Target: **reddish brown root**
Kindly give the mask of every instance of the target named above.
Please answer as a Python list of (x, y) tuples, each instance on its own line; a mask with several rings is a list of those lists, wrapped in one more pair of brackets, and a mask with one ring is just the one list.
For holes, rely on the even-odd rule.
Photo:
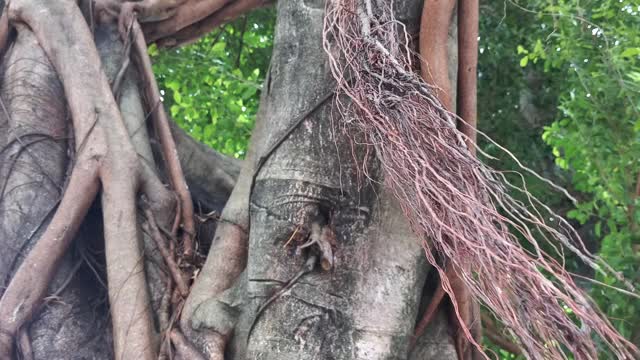
[(459, 56), (458, 63), (457, 106), (457, 114), (463, 120), (458, 122), (458, 128), (465, 135), (468, 149), (475, 153), (477, 117), (477, 77), (478, 43), (479, 9), (479, 0), (460, 0), (458, 6), (458, 52)]
[(45, 232), (17, 270), (0, 300), (0, 359), (10, 359), (13, 349), (13, 339), (24, 324), (30, 320), (39, 307), (59, 263), (69, 246), (99, 189), (97, 165), (94, 161), (82, 162), (73, 169), (67, 190), (63, 196), (59, 208)]
[[(448, 73), (448, 33), (456, 1), (440, 1), (426, 0), (423, 9), (420, 33), (421, 74), (424, 80), (434, 88), (436, 96), (447, 110), (452, 111), (451, 84)], [(477, 18), (467, 19), (475, 0), (462, 0), (458, 2), (459, 16), (459, 61), (457, 95), (457, 106), (461, 116), (465, 119), (464, 133), (467, 137), (467, 147), (475, 153), (476, 99), (476, 71), (477, 55), (472, 55), (477, 48)], [(450, 325), (454, 327), (454, 341), (459, 360), (471, 359), (474, 351), (469, 345), (466, 333), (467, 329), (475, 329), (473, 338), (478, 341), (481, 337), (481, 327), (475, 310), (476, 306), (466, 286), (453, 267), (449, 264), (444, 271), (455, 300), (453, 300), (454, 309), (450, 317)], [(435, 314), (446, 293), (441, 282), (415, 331), (412, 346), (423, 333)], [(476, 44), (474, 48), (468, 49), (470, 43)], [(473, 28), (474, 19), (476, 24)]]
[(423, 79), (428, 83), (434, 85), (436, 96), (448, 111), (452, 111), (451, 84), (448, 73), (448, 34), (454, 7), (457, 0), (445, 0), (441, 1), (433, 0), (426, 0), (424, 4), (421, 20), (419, 44), (419, 51), (421, 58), (421, 74)]
[(176, 32), (169, 32), (165, 30), (152, 27), (145, 29), (145, 33), (147, 33), (150, 41), (155, 42), (162, 47), (173, 47), (186, 45), (194, 42), (212, 31), (217, 27), (225, 23), (233, 20), (254, 9), (266, 6), (271, 4), (274, 0), (238, 0), (229, 3), (222, 8), (199, 21), (191, 24), (183, 28)]
[(182, 275), (182, 273), (174, 259), (173, 255), (167, 247), (163, 236), (159, 230), (154, 217), (150, 210), (146, 210), (145, 213), (148, 222), (144, 224), (145, 230), (150, 233), (150, 235), (156, 244), (168, 268), (172, 278), (181, 296), (185, 297), (189, 294), (189, 289)]
[[(475, 351), (481, 338), (481, 331), (479, 311), (479, 307), (472, 297), (468, 288), (456, 270), (450, 265), (447, 270), (447, 275), (450, 288), (453, 296), (450, 297), (454, 310), (450, 312), (450, 322), (454, 327), (454, 341), (458, 358), (464, 360), (478, 359), (484, 357), (474, 357), (473, 354), (480, 351)], [(466, 334), (469, 332), (470, 337)]]
[(134, 45), (141, 70), (145, 83), (146, 96), (150, 107), (152, 109), (154, 126), (158, 134), (170, 179), (171, 183), (179, 198), (182, 218), (183, 234), (182, 238), (183, 244), (183, 250), (185, 257), (190, 258), (193, 253), (193, 237), (195, 233), (195, 229), (193, 203), (186, 182), (178, 156), (175, 142), (171, 133), (167, 117), (161, 102), (159, 90), (152, 71), (151, 62), (148, 55), (146, 41), (139, 25), (137, 21), (133, 21), (132, 28)]

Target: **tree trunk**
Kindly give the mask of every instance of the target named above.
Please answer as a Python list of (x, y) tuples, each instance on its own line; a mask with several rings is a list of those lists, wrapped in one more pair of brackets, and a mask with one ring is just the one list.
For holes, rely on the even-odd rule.
[[(366, 153), (366, 148), (352, 143), (332, 116), (335, 98), (327, 98), (334, 90), (327, 57), (322, 47), (324, 1), (280, 1), (272, 61), (263, 92), (257, 125), (251, 141), (249, 158), (240, 177), (240, 182), (230, 201), (236, 209), (228, 221), (248, 224), (248, 258), (246, 269), (233, 286), (229, 284), (216, 291), (216, 281), (200, 277), (196, 284), (183, 314), (188, 320), (183, 325), (201, 331), (227, 332), (229, 320), (236, 324), (231, 348), (227, 350), (231, 359), (406, 359), (409, 351), (408, 344), (414, 328), (428, 269), (420, 242), (412, 233), (393, 196), (381, 186), (383, 182), (374, 154)], [(440, 316), (427, 333), (411, 358), (455, 359), (455, 351), (447, 335), (444, 317)], [(333, 258), (326, 271), (319, 265), (303, 275), (280, 296), (278, 291), (300, 275), (311, 256), (323, 257), (322, 245), (314, 244), (300, 251), (300, 245), (313, 240), (314, 227), (326, 228), (335, 234), (335, 241), (329, 241)], [(409, 29), (417, 30), (420, 2), (404, 1), (397, 4), (397, 17), (407, 23)], [(222, 270), (211, 263), (219, 261), (213, 248), (202, 276)], [(257, 170), (254, 187), (246, 186)], [(218, 313), (227, 310), (228, 316), (219, 319)], [(288, 132), (303, 115), (302, 123)], [(262, 168), (257, 168), (260, 159), (266, 159)], [(282, 139), (286, 139), (276, 149), (272, 147)]]
[[(334, 84), (322, 43), (324, 0), (282, 0), (277, 3), (278, 18), (274, 51), (248, 156), (242, 164), (203, 147), (174, 126), (173, 133), (184, 174), (195, 201), (207, 211), (224, 209), (207, 259), (181, 311), (180, 326), (188, 341), (210, 358), (226, 353), (226, 359), (456, 359), (444, 314), (439, 314), (412, 351), (408, 348), (418, 316), (433, 290), (427, 279), (429, 269), (420, 240), (414, 236), (393, 195), (387, 191), (375, 155), (352, 139), (364, 139), (363, 134), (350, 134), (335, 118)], [(1, 296), (22, 262), (48, 227), (66, 189), (78, 146), (59, 71), (31, 28), (19, 24), (2, 56), (0, 130), (0, 268)], [(119, 229), (103, 228), (102, 212), (108, 207), (108, 197), (94, 203), (50, 282), (45, 301), (28, 326), (17, 333), (17, 350), (33, 352), (33, 359), (99, 359), (122, 358), (119, 353), (114, 354), (110, 310), (118, 299), (108, 292), (107, 273), (114, 244), (104, 239)], [(144, 75), (133, 66), (123, 78), (118, 105), (134, 148), (151, 172), (167, 182), (168, 172), (161, 149), (152, 147), (153, 130), (144, 125), (143, 91), (138, 86)], [(139, 208), (144, 201), (137, 197), (137, 219), (133, 222), (144, 258), (145, 286), (140, 290), (147, 298), (153, 315), (150, 342), (158, 351), (167, 323), (161, 312), (168, 271), (150, 234), (138, 230), (149, 225)], [(118, 75), (123, 45), (113, 25), (97, 25), (94, 41), (101, 57), (103, 71), (111, 81)], [(421, 0), (396, 1), (396, 15), (412, 33), (418, 33)], [(211, 229), (199, 233), (201, 248), (209, 248)], [(163, 213), (169, 219), (173, 214), (173, 202), (167, 200)], [(171, 334), (177, 351), (182, 337)], [(129, 294), (139, 302), (139, 294)]]

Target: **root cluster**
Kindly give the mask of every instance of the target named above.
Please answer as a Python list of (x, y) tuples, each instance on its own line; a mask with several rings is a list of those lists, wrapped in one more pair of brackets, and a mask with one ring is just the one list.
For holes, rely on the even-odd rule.
[[(520, 187), (508, 182), (503, 173), (493, 170), (476, 158), (467, 146), (467, 137), (456, 129), (456, 118), (444, 108), (435, 95), (435, 91), (415, 73), (414, 54), (410, 48), (408, 34), (402, 23), (393, 18), (392, 2), (370, 0), (336, 0), (328, 3), (324, 33), (324, 47), (330, 58), (331, 68), (338, 87), (337, 107), (342, 119), (341, 127), (349, 133), (365, 134), (368, 144), (373, 147), (384, 171), (384, 183), (397, 198), (414, 231), (423, 241), (428, 261), (440, 271), (443, 287), (451, 297), (458, 314), (458, 307), (443, 269), (432, 253), (440, 253), (456, 271), (474, 296), (500, 319), (518, 342), (526, 356), (533, 359), (566, 358), (566, 349), (578, 359), (597, 359), (598, 351), (594, 334), (621, 360), (638, 357), (638, 349), (622, 337), (594, 305), (585, 292), (576, 285), (562, 263), (542, 250), (543, 242), (561, 257), (563, 249), (567, 249), (598, 271), (609, 269), (600, 259), (588, 253), (574, 229), (565, 221), (529, 194), (524, 186)], [(512, 198), (509, 191), (521, 191), (528, 200), (525, 204)], [(467, 329), (464, 329), (470, 341), (478, 346)]]

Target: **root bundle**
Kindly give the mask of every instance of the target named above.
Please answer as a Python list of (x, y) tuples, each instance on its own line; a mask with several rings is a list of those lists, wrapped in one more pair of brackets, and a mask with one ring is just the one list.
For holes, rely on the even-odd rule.
[[(324, 34), (324, 45), (338, 89), (336, 106), (342, 119), (342, 129), (351, 134), (355, 132), (366, 135), (367, 143), (374, 148), (383, 170), (385, 186), (396, 196), (414, 231), (423, 242), (428, 260), (440, 273), (443, 287), (451, 298), (459, 318), (458, 306), (442, 266), (432, 253), (437, 252), (449, 261), (474, 296), (500, 319), (519, 343), (527, 357), (534, 359), (566, 358), (566, 350), (579, 359), (596, 359), (598, 354), (594, 333), (620, 360), (638, 357), (638, 350), (618, 333), (578, 286), (562, 263), (543, 251), (543, 247), (555, 249), (560, 257), (566, 248), (597, 271), (611, 271), (602, 261), (588, 252), (573, 228), (527, 192), (525, 186), (520, 187), (508, 182), (503, 173), (492, 169), (476, 158), (467, 146), (474, 143), (456, 128), (456, 118), (443, 107), (432, 88), (415, 73), (414, 54), (410, 48), (408, 31), (393, 15), (392, 2), (368, 0), (337, 0), (328, 2)], [(527, 201), (521, 202), (508, 195), (512, 190), (521, 191)], [(477, 346), (468, 329), (464, 329), (470, 341)]]

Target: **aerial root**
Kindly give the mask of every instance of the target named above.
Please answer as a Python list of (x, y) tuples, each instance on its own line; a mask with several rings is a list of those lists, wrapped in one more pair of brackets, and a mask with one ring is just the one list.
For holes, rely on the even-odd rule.
[[(563, 358), (566, 350), (582, 358), (597, 358), (596, 337), (618, 358), (636, 358), (640, 353), (637, 348), (617, 332), (565, 269), (562, 263), (542, 251), (542, 242), (557, 248), (559, 243), (596, 270), (615, 276), (601, 259), (588, 252), (574, 228), (524, 189), (507, 181), (504, 176), (477, 159), (467, 147), (468, 142), (463, 133), (456, 129), (456, 119), (434, 94), (438, 92), (414, 72), (413, 55), (408, 43), (409, 37), (395, 19), (390, 4), (368, 0), (336, 0), (328, 3), (325, 19), (324, 45), (337, 86), (336, 109), (346, 119), (339, 125), (346, 134), (366, 134), (368, 142), (374, 148), (384, 174), (385, 186), (395, 195), (415, 234), (424, 242), (427, 259), (438, 270), (443, 287), (451, 298), (459, 321), (464, 323), (449, 280), (431, 252), (435, 251), (451, 263), (473, 297), (487, 307), (522, 345), (523, 354), (541, 354), (553, 358)], [(511, 188), (526, 196), (526, 205), (508, 195)], [(462, 328), (470, 342), (476, 344), (468, 324)], [(550, 346), (549, 338), (557, 345)], [(573, 310), (569, 316), (565, 308)]]
[(24, 260), (12, 278), (0, 301), (0, 359), (10, 359), (13, 349), (13, 340), (20, 330), (33, 316), (39, 307), (53, 276), (56, 272), (58, 265), (68, 248), (98, 191), (98, 165), (92, 161), (86, 162), (80, 161), (73, 169), (67, 189), (51, 222), (42, 236)]
[(186, 182), (178, 156), (176, 145), (170, 130), (168, 119), (163, 106), (155, 104), (161, 104), (160, 93), (153, 72), (150, 59), (147, 52), (147, 45), (143, 33), (136, 19), (132, 19), (131, 30), (132, 28), (133, 43), (137, 56), (141, 73), (143, 77), (147, 102), (152, 109), (153, 123), (157, 133), (171, 183), (179, 199), (182, 219), (182, 243), (184, 256), (188, 259), (192, 257), (194, 249), (193, 242), (193, 238), (195, 235), (195, 227), (193, 203)]
[[(420, 68), (422, 77), (434, 90), (434, 94), (447, 111), (452, 111), (451, 85), (448, 72), (448, 34), (456, 2), (452, 0), (442, 2), (426, 0), (424, 4), (421, 22), (419, 45), (421, 60)], [(477, 53), (477, 25), (473, 28), (473, 23), (478, 21), (477, 17), (471, 18), (466, 16), (474, 0), (460, 0), (458, 4), (459, 18), (459, 61), (457, 95), (457, 111), (460, 117), (457, 125), (464, 135), (468, 151), (475, 153), (476, 103), (476, 75), (477, 55), (473, 54), (474, 48)], [(448, 263), (445, 267), (443, 275), (447, 277), (453, 293), (453, 303), (456, 307), (449, 325), (453, 327), (454, 341), (459, 360), (466, 359), (471, 356), (477, 359), (478, 345), (482, 337), (480, 320), (478, 316), (479, 309), (466, 286), (452, 265)], [(417, 339), (422, 335), (446, 296), (446, 292), (440, 283), (414, 333), (411, 345), (413, 347)], [(476, 343), (472, 349), (463, 328), (472, 329), (471, 334)], [(461, 320), (457, 319), (456, 310)], [(475, 29), (476, 35), (472, 34)]]
[[(19, 18), (10, 20), (27, 23), (38, 39), (58, 74), (69, 97), (69, 106), (74, 127), (78, 154), (67, 189), (49, 226), (18, 269), (0, 301), (0, 358), (10, 358), (13, 351), (13, 343), (19, 330), (31, 319), (39, 307), (58, 264), (67, 250), (80, 224), (102, 185), (102, 199), (105, 233), (107, 268), (116, 353), (118, 358), (138, 357), (153, 360), (157, 351), (153, 345), (154, 334), (146, 285), (145, 273), (140, 262), (139, 235), (136, 204), (144, 171), (125, 127), (111, 87), (101, 65), (93, 37), (83, 25), (83, 19), (77, 5), (66, 2), (46, 3), (52, 12), (64, 14), (61, 18), (38, 18), (42, 4), (29, 0), (13, 1), (20, 7)], [(176, 150), (166, 123), (157, 127), (163, 140), (166, 159), (177, 159)], [(74, 53), (66, 56), (68, 39), (59, 39), (59, 35), (69, 33), (74, 37)], [(184, 281), (177, 280), (182, 299), (189, 290)], [(189, 240), (194, 231), (189, 231), (188, 221), (184, 221), (187, 236)], [(177, 268), (176, 264), (169, 261), (170, 267)], [(157, 236), (157, 223), (152, 228)], [(182, 178), (182, 190), (187, 190)]]
[(151, 211), (147, 209), (145, 213), (147, 220), (143, 225), (145, 229), (150, 235), (156, 244), (169, 270), (169, 272), (181, 296), (185, 297), (189, 294), (189, 289), (177, 264), (174, 258), (174, 254), (167, 248), (164, 237), (161, 233), (155, 220), (154, 216)]
[(200, 353), (184, 336), (178, 329), (173, 329), (170, 333), (170, 337), (171, 341), (180, 357), (180, 358), (185, 359), (202, 360), (206, 360)]

